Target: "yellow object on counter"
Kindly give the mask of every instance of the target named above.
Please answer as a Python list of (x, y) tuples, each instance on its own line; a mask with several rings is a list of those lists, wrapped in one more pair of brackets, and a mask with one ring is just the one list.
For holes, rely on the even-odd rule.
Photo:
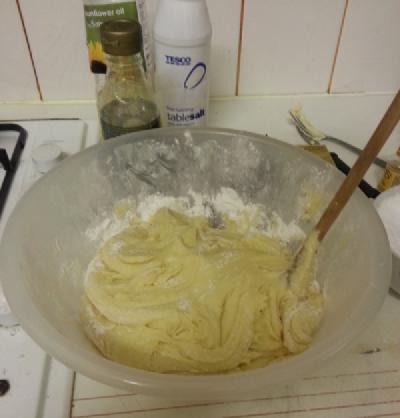
[(400, 147), (396, 150), (396, 154), (393, 159), (388, 159), (383, 176), (378, 185), (378, 191), (382, 192), (390, 188), (400, 184)]
[(88, 276), (81, 308), (81, 321), (88, 336), (106, 358), (134, 367), (164, 373), (211, 374), (265, 366), (271, 362), (303, 351), (310, 343), (322, 319), (325, 301), (315, 281), (315, 262), (318, 245), (317, 237), (311, 236), (299, 264), (288, 280), (288, 272), (294, 256), (281, 243), (225, 217), (222, 229), (211, 228), (205, 216), (191, 217), (164, 207), (158, 210), (147, 223), (135, 218), (129, 227), (109, 240), (99, 249), (94, 262), (95, 267)]
[(329, 152), (329, 151), (325, 145), (300, 145), (299, 147), (313, 154), (323, 160), (333, 165), (334, 165), (334, 162)]

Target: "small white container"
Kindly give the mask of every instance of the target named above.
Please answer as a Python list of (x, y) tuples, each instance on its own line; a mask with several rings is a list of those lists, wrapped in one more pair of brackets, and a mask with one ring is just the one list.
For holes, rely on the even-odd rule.
[(209, 60), (212, 29), (205, 0), (160, 0), (156, 13), (153, 30), (154, 42), (155, 87), (159, 100), (162, 126), (205, 126), (207, 117), (209, 96)]
[(375, 207), (385, 227), (386, 232), (388, 236), (392, 253), (392, 273), (391, 288), (395, 291), (400, 294), (400, 186), (395, 186), (380, 194), (375, 201)]

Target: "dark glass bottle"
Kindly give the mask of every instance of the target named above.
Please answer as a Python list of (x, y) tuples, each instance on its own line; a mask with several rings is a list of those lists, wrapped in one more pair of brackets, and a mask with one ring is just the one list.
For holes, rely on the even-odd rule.
[(99, 92), (97, 100), (101, 125), (104, 139), (107, 139), (128, 133), (147, 129), (158, 128), (160, 124), (159, 112), (153, 96), (152, 85), (145, 73), (140, 52), (141, 48), (141, 27), (137, 22), (126, 20), (116, 20), (103, 23), (100, 28), (101, 40), (106, 59), (107, 71), (104, 85)]

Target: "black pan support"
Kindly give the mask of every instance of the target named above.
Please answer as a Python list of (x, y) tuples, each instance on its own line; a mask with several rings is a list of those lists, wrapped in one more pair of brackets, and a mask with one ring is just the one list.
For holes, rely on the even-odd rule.
[(0, 148), (0, 164), (6, 172), (3, 182), (0, 189), (0, 217), (4, 208), (10, 188), (16, 172), (20, 159), (23, 150), (26, 142), (27, 134), (26, 130), (21, 126), (16, 124), (10, 123), (0, 123), (0, 132), (9, 131), (14, 131), (19, 133), (19, 135), (14, 149), (11, 158), (8, 155), (5, 149)]

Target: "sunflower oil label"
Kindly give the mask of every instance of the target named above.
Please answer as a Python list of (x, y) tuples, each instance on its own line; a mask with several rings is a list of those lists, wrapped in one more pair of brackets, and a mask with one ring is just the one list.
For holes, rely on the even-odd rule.
[(111, 20), (124, 19), (133, 20), (140, 23), (142, 27), (142, 39), (143, 37), (142, 54), (147, 69), (150, 67), (150, 60), (151, 56), (149, 48), (149, 41), (147, 31), (147, 23), (145, 17), (144, 1), (136, 1), (104, 4), (104, 3), (96, 5), (90, 4), (84, 4), (84, 11), (88, 53), (91, 72), (97, 74), (104, 74), (106, 71), (105, 57), (102, 48), (100, 36), (100, 27), (103, 22)]

